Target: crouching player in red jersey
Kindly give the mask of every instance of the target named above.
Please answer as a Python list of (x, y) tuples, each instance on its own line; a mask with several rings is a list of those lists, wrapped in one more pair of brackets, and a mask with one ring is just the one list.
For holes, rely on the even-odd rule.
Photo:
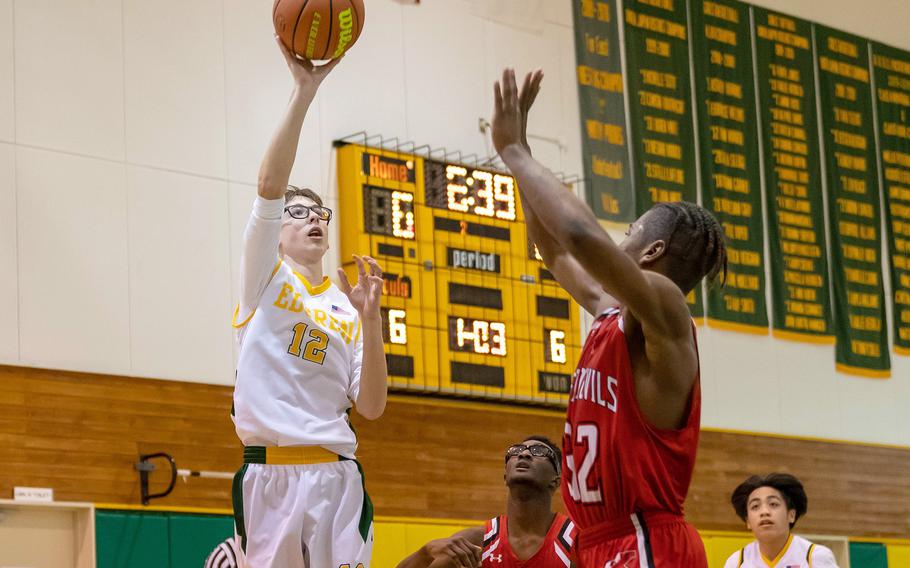
[(706, 554), (696, 530), (683, 519), (683, 506), (694, 466), (700, 423), (699, 363), (694, 328), (684, 297), (706, 276), (712, 280), (727, 267), (721, 226), (704, 208), (685, 202), (658, 204), (634, 222), (622, 244), (616, 245), (598, 223), (590, 209), (530, 155), (526, 140), (527, 113), (537, 93), (543, 73), (529, 73), (519, 93), (513, 70), (507, 69), (495, 87), (493, 141), (497, 151), (517, 179), (531, 234), (551, 272), (586, 310), (595, 316), (573, 379), (564, 438), (563, 494), (569, 514), (578, 527), (577, 554), (579, 567), (707, 568)]

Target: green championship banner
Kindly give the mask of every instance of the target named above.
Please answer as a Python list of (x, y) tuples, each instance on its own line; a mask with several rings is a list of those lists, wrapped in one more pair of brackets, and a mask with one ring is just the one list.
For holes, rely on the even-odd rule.
[(882, 276), (879, 194), (868, 44), (865, 39), (815, 24), (815, 44), (818, 70), (821, 132), (824, 149), (824, 169), (828, 200), (830, 256), (833, 290), (834, 320), (836, 324), (836, 366), (839, 371), (860, 376), (890, 377), (890, 356), (888, 347)]
[[(657, 202), (697, 201), (697, 190), (691, 97), (686, 4), (685, 0), (625, 0), (623, 8), (623, 25), (629, 107), (633, 181), (635, 189), (636, 214), (641, 215)], [(700, 285), (687, 298), (693, 316), (700, 319), (704, 313)]]
[(697, 128), (698, 153), (703, 204), (724, 227), (729, 265), (726, 286), (709, 288), (707, 298), (708, 324), (714, 327), (767, 335), (768, 327), (765, 293), (764, 250), (760, 170), (752, 56), (751, 31), (748, 6), (734, 0), (692, 0), (690, 8)]
[(821, 343), (834, 343), (830, 302), (818, 136), (811, 30), (809, 22), (753, 6), (756, 80), (758, 91), (761, 146), (763, 153), (767, 215), (767, 226), (770, 254), (773, 334), (780, 338)]
[(578, 92), (579, 96), (585, 182), (585, 198), (597, 218), (608, 221), (629, 223), (636, 218), (627, 141), (618, 19), (615, 1), (573, 0)]
[(889, 253), (893, 310), (893, 337), (895, 354), (910, 355), (910, 53), (874, 43), (872, 47), (873, 79), (877, 116), (878, 143)]

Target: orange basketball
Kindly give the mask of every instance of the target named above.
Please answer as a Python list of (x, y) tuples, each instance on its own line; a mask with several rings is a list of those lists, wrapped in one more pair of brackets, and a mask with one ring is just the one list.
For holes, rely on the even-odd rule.
[(310, 60), (323, 60), (334, 59), (344, 54), (359, 38), (364, 22), (364, 0), (275, 0), (273, 7), (273, 21), (276, 32), (285, 46), (302, 58)]

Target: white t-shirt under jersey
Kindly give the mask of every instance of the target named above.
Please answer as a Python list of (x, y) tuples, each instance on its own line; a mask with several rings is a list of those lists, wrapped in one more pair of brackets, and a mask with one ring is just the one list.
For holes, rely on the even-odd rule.
[(801, 537), (791, 534), (790, 538), (776, 559), (765, 559), (759, 549), (758, 541), (754, 541), (732, 555), (727, 560), (724, 568), (837, 568), (836, 560), (831, 550), (824, 546), (815, 544)]
[(244, 248), (241, 261), (241, 298), (233, 319), (239, 348), (233, 418), (238, 436), (245, 446), (293, 446), (316, 445), (353, 459), (357, 446), (356, 436), (350, 426), (347, 414), (359, 392), (362, 355), (362, 331), (358, 314), (344, 294), (326, 278), (314, 286), (284, 262), (276, 262), (284, 200), (264, 200), (257, 197), (244, 237)]

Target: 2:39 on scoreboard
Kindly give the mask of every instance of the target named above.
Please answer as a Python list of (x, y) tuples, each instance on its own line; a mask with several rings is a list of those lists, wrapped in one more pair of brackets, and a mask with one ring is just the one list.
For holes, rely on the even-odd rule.
[(528, 239), (514, 178), (505, 172), (351, 144), (338, 145), (340, 254), (351, 277), (356, 270), (347, 260), (354, 254), (370, 254), (382, 264), (385, 278), (382, 302), (383, 338), (389, 371), (390, 388), (541, 404), (564, 404), (580, 348), (579, 309), (536, 256)]

